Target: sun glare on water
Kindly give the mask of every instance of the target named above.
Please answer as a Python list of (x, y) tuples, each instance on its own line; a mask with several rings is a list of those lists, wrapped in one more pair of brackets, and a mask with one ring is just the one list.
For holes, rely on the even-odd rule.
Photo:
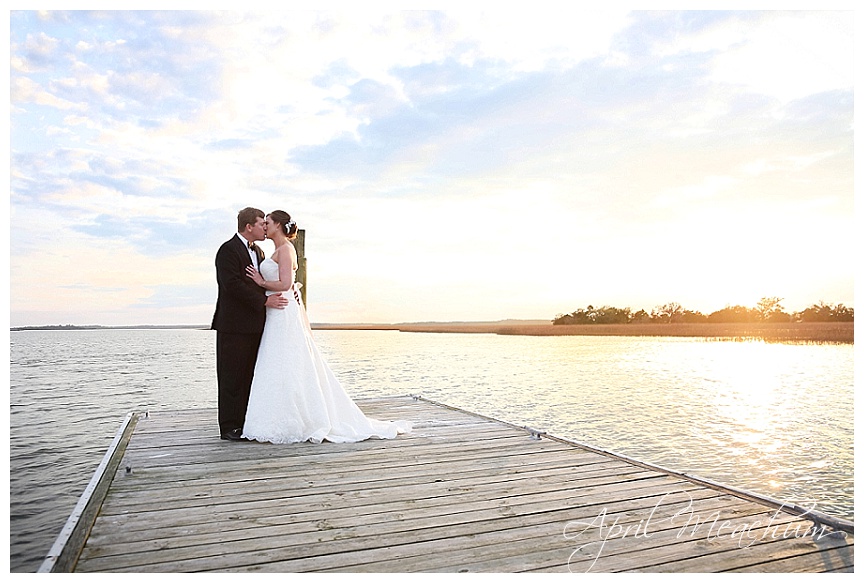
[(793, 363), (789, 360), (795, 353), (786, 346), (755, 341), (726, 343), (718, 353), (720, 357), (714, 362), (715, 366), (707, 376), (716, 383), (717, 389), (713, 394), (713, 406), (717, 418), (722, 420), (732, 428), (727, 435), (728, 442), (724, 446), (743, 453), (758, 450), (762, 455), (746, 457), (752, 463), (762, 463), (765, 457), (783, 446), (783, 442), (769, 436), (777, 434), (772, 429), (787, 422), (790, 414), (795, 415), (790, 409), (791, 405), (780, 396), (785, 376)]

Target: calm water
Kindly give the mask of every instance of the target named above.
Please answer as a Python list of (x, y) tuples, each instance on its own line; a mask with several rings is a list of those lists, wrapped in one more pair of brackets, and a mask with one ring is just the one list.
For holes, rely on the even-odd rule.
[[(853, 346), (844, 345), (797, 345), (622, 337), (537, 337), (349, 331), (315, 331), (319, 347), (353, 397), (419, 394), (431, 399), (750, 490), (854, 520), (853, 473)], [(52, 544), (128, 411), (215, 406), (215, 332), (195, 330), (101, 330), (11, 332), (10, 361), (10, 564), (12, 572), (35, 571)]]

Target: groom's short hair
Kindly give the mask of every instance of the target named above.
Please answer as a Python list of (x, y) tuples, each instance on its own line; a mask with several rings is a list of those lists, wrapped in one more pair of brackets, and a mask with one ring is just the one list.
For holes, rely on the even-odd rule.
[(264, 212), (258, 209), (250, 207), (247, 207), (238, 212), (238, 232), (244, 231), (246, 225), (254, 225), (258, 218), (265, 218)]

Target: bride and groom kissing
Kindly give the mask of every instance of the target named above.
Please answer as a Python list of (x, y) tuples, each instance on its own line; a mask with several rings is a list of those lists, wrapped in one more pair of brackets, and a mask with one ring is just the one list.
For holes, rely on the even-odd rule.
[[(287, 212), (276, 210), (267, 215), (252, 207), (239, 211), (237, 220), (238, 232), (218, 249), (215, 260), (218, 295), (211, 328), (216, 330), (216, 359), (218, 394), (218, 420), (221, 438), (233, 441), (254, 441), (275, 443), (322, 442), (354, 442), (372, 438), (392, 438), (411, 429), (410, 424), (400, 421), (381, 421), (366, 417), (344, 390), (316, 346), (296, 280), (297, 254), (292, 242), (298, 227)], [(267, 259), (256, 242), (269, 238), (275, 245), (275, 252)]]

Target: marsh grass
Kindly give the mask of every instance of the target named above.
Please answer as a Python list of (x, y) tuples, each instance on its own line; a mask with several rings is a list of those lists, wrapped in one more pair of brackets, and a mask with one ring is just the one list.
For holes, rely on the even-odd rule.
[(396, 330), (407, 332), (458, 333), (489, 333), (506, 335), (555, 336), (579, 335), (584, 336), (637, 336), (666, 337), (696, 337), (708, 340), (747, 341), (818, 344), (828, 343), (843, 344), (854, 344), (854, 322), (800, 323), (725, 324), (711, 323), (675, 324), (622, 324), (600, 325), (553, 325), (549, 323), (520, 323), (512, 321), (499, 322), (480, 322), (430, 323), (379, 325), (366, 324), (321, 326), (321, 328), (337, 329)]

